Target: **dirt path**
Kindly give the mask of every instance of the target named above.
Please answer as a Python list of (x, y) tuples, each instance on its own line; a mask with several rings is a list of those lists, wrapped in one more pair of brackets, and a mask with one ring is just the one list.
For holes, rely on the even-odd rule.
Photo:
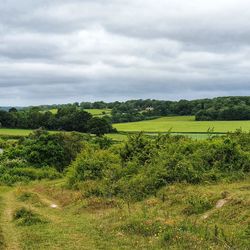
[(1, 226), (5, 244), (5, 249), (10, 250), (16, 250), (21, 249), (20, 246), (20, 236), (18, 230), (17, 230), (15, 225), (12, 221), (13, 208), (15, 208), (15, 198), (13, 192), (14, 191), (10, 191), (8, 192), (7, 192), (2, 195), (4, 207), (3, 214), (2, 212), (0, 223), (1, 221)]

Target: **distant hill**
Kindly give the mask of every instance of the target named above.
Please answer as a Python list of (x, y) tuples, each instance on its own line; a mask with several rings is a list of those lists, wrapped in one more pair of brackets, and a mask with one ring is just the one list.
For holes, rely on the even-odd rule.
[[(0, 106), (0, 110), (8, 111), (10, 108), (14, 107), (12, 106), (2, 106), (1, 108)], [(23, 107), (16, 106), (16, 107), (13, 108), (16, 108), (18, 110), (25, 108)]]

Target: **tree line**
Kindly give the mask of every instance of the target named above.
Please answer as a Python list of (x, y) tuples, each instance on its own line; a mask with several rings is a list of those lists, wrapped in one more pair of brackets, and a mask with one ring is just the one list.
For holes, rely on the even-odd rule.
[(191, 115), (195, 116), (196, 120), (250, 120), (250, 96), (232, 96), (230, 97), (219, 97), (211, 99), (184, 100), (176, 101), (149, 100), (131, 100), (124, 102), (114, 102), (110, 103), (100, 102), (91, 103), (85, 102), (80, 103), (79, 106), (83, 108), (108, 108), (112, 109), (112, 123), (125, 122), (130, 122), (151, 119), (162, 116), (179, 115), (177, 116)]
[[(84, 128), (75, 128), (78, 124), (73, 125), (71, 121), (76, 120), (80, 117), (85, 117), (84, 120), (89, 116), (82, 110), (87, 109), (112, 109), (111, 117), (107, 116), (103, 118), (110, 123), (131, 122), (152, 119), (162, 116), (175, 116), (193, 115), (198, 121), (207, 120), (250, 120), (250, 96), (233, 96), (229, 97), (219, 97), (211, 99), (184, 100), (176, 101), (152, 100), (153, 99), (141, 100), (130, 100), (123, 102), (118, 101), (109, 103), (101, 101), (90, 103), (92, 102), (84, 102), (71, 104), (53, 105), (44, 105), (36, 107), (29, 107), (23, 108), (17, 113), (21, 118), (19, 119), (11, 118), (12, 115), (0, 112), (0, 121), (3, 126), (4, 120), (8, 120), (6, 127), (15, 127), (15, 122), (22, 124), (16, 127), (34, 128), (42, 126), (48, 129), (55, 129), (74, 130), (84, 132), (88, 130), (85, 123)], [(47, 112), (51, 109), (58, 109), (58, 114), (54, 115)], [(104, 120), (94, 119), (93, 123), (104, 123)], [(66, 112), (68, 119), (62, 114)], [(38, 122), (40, 126), (36, 125), (33, 124)], [(15, 110), (10, 110), (9, 114)], [(72, 115), (75, 117), (72, 119)]]
[(17, 110), (16, 108), (12, 108), (8, 111), (0, 110), (0, 126), (7, 128), (12, 128), (33, 129), (44, 128), (50, 130), (75, 131), (86, 133), (92, 133), (98, 135), (102, 135), (106, 133), (115, 132), (111, 124), (111, 120), (108, 116), (102, 117), (94, 117), (89, 113), (83, 110), (78, 109), (76, 105), (66, 105), (58, 108), (58, 112), (55, 114), (49, 111), (41, 111), (39, 107), (34, 107), (29, 109), (21, 110)]

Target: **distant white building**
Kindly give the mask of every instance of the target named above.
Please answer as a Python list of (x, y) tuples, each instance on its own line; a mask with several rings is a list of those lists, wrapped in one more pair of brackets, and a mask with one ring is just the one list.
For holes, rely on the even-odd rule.
[(154, 108), (152, 107), (148, 107), (144, 110), (149, 111), (154, 111)]

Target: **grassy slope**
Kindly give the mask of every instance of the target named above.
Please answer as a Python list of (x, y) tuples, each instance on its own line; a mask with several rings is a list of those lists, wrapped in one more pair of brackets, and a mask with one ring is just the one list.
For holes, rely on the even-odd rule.
[(12, 129), (4, 128), (0, 128), (0, 135), (16, 136), (25, 136), (29, 135), (32, 131), (33, 130), (23, 129)]
[(103, 112), (105, 112), (105, 115), (109, 115), (111, 114), (111, 109), (85, 109), (86, 112), (88, 112), (94, 116), (102, 116), (104, 115)]
[[(179, 184), (164, 188), (157, 197), (152, 197), (142, 202), (131, 204), (129, 210), (126, 204), (116, 201), (97, 199), (81, 199), (81, 193), (61, 189), (61, 182), (50, 182), (9, 189), (0, 189), (1, 203), (1, 214), (0, 227), (6, 228), (3, 232), (5, 244), (10, 250), (15, 240), (15, 249), (167, 249), (246, 249), (249, 242), (246, 229), (250, 218), (249, 210), (250, 200), (250, 189), (249, 180), (229, 184), (201, 185), (196, 186), (184, 184)], [(2, 215), (12, 214), (15, 209), (23, 206), (29, 208), (45, 218), (49, 223), (26, 226), (19, 226), (10, 218)], [(202, 197), (211, 203), (213, 207), (203, 212), (190, 215), (183, 213), (187, 207), (187, 201), (192, 197)], [(218, 210), (214, 207), (224, 191), (228, 192), (227, 204)], [(155, 232), (155, 223), (158, 228), (166, 229), (168, 233), (163, 240), (162, 236)], [(36, 195), (21, 202), (17, 197), (28, 192)], [(58, 204), (59, 208), (55, 209), (49, 208), (52, 203)], [(204, 215), (209, 215), (205, 220)], [(165, 197), (162, 201), (163, 193)], [(233, 244), (234, 248), (229, 248)]]
[[(177, 116), (175, 117), (164, 117), (153, 120), (144, 121), (138, 122), (126, 123), (114, 124), (113, 126), (119, 130), (117, 131), (136, 132), (140, 131), (149, 132), (155, 132), (153, 133), (162, 132), (166, 132), (170, 130), (170, 128), (172, 132), (179, 132), (181, 135), (181, 132), (197, 133), (206, 132), (210, 128), (214, 128), (214, 132), (223, 132), (234, 131), (237, 129), (241, 128), (245, 131), (250, 131), (250, 121), (206, 121), (200, 122), (194, 121), (194, 117), (190, 116)], [(0, 128), (0, 135), (19, 136), (26, 136), (32, 132), (32, 130), (18, 129), (10, 129)], [(127, 137), (125, 135), (117, 134), (109, 134), (108, 137), (118, 141), (126, 140)], [(208, 135), (204, 134), (189, 134), (187, 135), (195, 139), (202, 139), (207, 138)], [(97, 109), (88, 110), (86, 111), (91, 111), (94, 116), (100, 116), (104, 110)], [(110, 110), (106, 110), (106, 113), (110, 112)]]
[[(0, 128), (0, 137), (1, 135), (4, 136), (27, 136), (35, 130), (27, 129), (14, 129), (4, 128)], [(51, 133), (58, 133), (58, 131), (48, 131)]]
[(171, 129), (172, 132), (206, 132), (210, 128), (214, 128), (214, 132), (223, 132), (234, 131), (237, 129), (241, 128), (246, 131), (250, 131), (250, 121), (195, 121), (193, 116), (178, 116), (176, 117), (164, 117), (153, 120), (144, 121), (138, 122), (126, 123), (114, 124), (114, 127), (119, 131), (135, 131), (158, 132), (166, 132)]
[[(103, 116), (103, 112), (105, 112), (106, 115), (110, 115), (111, 113), (111, 109), (85, 109), (85, 111), (90, 113), (94, 116)], [(58, 110), (56, 109), (53, 109), (49, 110), (51, 113), (56, 114)]]

